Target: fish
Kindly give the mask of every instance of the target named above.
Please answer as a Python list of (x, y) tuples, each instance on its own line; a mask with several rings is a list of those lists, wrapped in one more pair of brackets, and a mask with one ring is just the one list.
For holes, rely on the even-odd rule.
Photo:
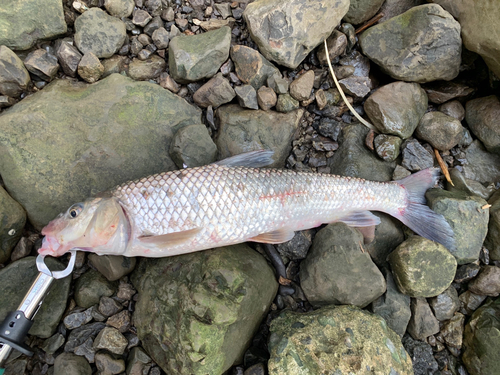
[(292, 239), (296, 231), (317, 227), (325, 223), (341, 222), (373, 234), (373, 229), (381, 220), (370, 211), (384, 212), (399, 220), (419, 235), (442, 244), (451, 251), (455, 248), (453, 231), (445, 218), (425, 205), (425, 191), (435, 185), (440, 170), (433, 168), (423, 170), (398, 181), (378, 182), (343, 176), (269, 168), (262, 168), (273, 163), (272, 151), (260, 150), (237, 155), (209, 165), (160, 173), (125, 183), (80, 203), (75, 204), (48, 224), (42, 231), (44, 238), (38, 254), (58, 257), (74, 248), (102, 255), (120, 255), (128, 257), (166, 257), (250, 241), (273, 244), (285, 242)]

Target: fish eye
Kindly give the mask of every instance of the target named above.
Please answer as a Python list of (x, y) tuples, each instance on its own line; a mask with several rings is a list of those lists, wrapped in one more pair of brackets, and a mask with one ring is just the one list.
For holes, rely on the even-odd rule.
[(68, 211), (69, 215), (71, 218), (75, 218), (80, 214), (83, 209), (83, 205), (81, 203), (77, 203), (70, 207)]

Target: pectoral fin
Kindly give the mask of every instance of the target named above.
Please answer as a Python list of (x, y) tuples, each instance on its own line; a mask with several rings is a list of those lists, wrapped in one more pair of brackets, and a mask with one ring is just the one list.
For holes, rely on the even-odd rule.
[(337, 220), (342, 222), (349, 226), (356, 227), (366, 227), (375, 226), (381, 223), (380, 218), (368, 211), (359, 211), (357, 212), (353, 212), (344, 217)]
[(178, 245), (189, 241), (198, 234), (201, 230), (201, 228), (194, 228), (188, 230), (161, 235), (139, 237), (138, 239), (141, 243), (146, 244), (156, 245), (160, 247), (170, 245)]
[(295, 236), (295, 232), (287, 228), (284, 228), (271, 232), (263, 233), (248, 240), (263, 243), (276, 244), (285, 242), (290, 240)]

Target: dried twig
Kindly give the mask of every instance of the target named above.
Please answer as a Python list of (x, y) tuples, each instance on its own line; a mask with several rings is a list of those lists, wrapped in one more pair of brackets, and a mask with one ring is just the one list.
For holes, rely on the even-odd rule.
[(375, 16), (357, 29), (355, 30), (355, 34), (357, 34), (363, 31), (369, 27), (373, 25), (379, 21), (384, 15), (384, 13), (379, 13), (379, 14)]
[(436, 149), (434, 149), (434, 152), (439, 165), (447, 181), (453, 186), (455, 186), (453, 183), (449, 173), (448, 168), (446, 164), (439, 153), (440, 152)]
[(492, 205), (491, 204), (487, 204), (485, 205), (484, 205), (480, 208), (484, 210), (486, 209), (489, 209)]

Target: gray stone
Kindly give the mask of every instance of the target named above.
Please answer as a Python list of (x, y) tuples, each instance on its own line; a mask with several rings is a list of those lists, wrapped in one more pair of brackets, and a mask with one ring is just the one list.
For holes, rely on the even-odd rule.
[(276, 110), (279, 112), (285, 113), (296, 110), (300, 107), (300, 103), (289, 94), (280, 94), (278, 97), (276, 105)]
[(219, 159), (222, 159), (245, 152), (253, 150), (269, 149), (274, 151), (273, 158), (276, 161), (269, 167), (276, 167), (280, 168), (284, 167), (286, 158), (290, 155), (292, 137), (298, 127), (303, 114), (303, 110), (297, 110), (283, 114), (272, 111), (250, 110), (243, 109), (236, 105), (221, 106), (217, 111), (217, 117), (219, 120), (219, 135), (216, 141), (217, 147), (219, 151)]
[[(491, 184), (486, 187), (479, 182), (464, 177), (464, 175), (456, 168), (450, 168), (449, 173), (454, 186), (447, 182), (446, 186), (446, 190), (451, 191), (460, 191), (464, 192), (469, 195), (475, 195), (480, 197), (488, 201), (492, 195), (496, 190), (494, 184)], [(490, 216), (492, 211), (490, 210)]]
[(435, 374), (439, 367), (434, 355), (432, 347), (428, 343), (419, 340), (415, 340), (409, 335), (405, 335), (402, 340), (403, 345), (406, 350), (411, 358), (413, 367), (414, 375), (426, 375)]
[(163, 28), (164, 24), (160, 16), (155, 16), (144, 28), (144, 33), (151, 37), (152, 37), (153, 33), (160, 28)]
[(465, 314), (470, 315), (480, 307), (483, 303), (487, 297), (482, 295), (478, 295), (468, 290), (458, 296), (461, 304), (461, 310)]
[(209, 106), (216, 108), (223, 104), (230, 102), (236, 95), (234, 90), (228, 80), (220, 73), (218, 73), (194, 93), (193, 98), (194, 102), (198, 105), (205, 108)]
[(441, 334), (444, 340), (447, 345), (460, 350), (462, 346), (463, 336), (465, 317), (462, 313), (457, 312), (450, 320), (444, 323), (441, 329)]
[(169, 42), (169, 35), (168, 31), (164, 28), (162, 27), (157, 28), (152, 34), (152, 39), (154, 43), (158, 49), (164, 49), (168, 46)]
[(12, 106), (17, 102), (15, 99), (8, 96), (2, 95), (0, 95), (0, 108), (4, 108)]
[(278, 92), (284, 90), (284, 85), (279, 70), (267, 60), (257, 51), (251, 48), (241, 45), (233, 45), (230, 50), (230, 56), (235, 65), (235, 71), (238, 77), (242, 82), (251, 84), (256, 90), (267, 83), (269, 78), (273, 79), (268, 84), (272, 89), (274, 85), (279, 86)]
[(89, 83), (93, 83), (99, 80), (104, 72), (104, 66), (100, 62), (96, 55), (91, 52), (86, 52), (80, 62), (78, 66), (78, 73), (80, 77)]
[(415, 135), (420, 139), (426, 141), (435, 148), (441, 151), (447, 151), (454, 147), (460, 142), (463, 137), (464, 131), (460, 121), (443, 113), (438, 111), (426, 113), (420, 120), (419, 124), (416, 129)]
[(368, 20), (374, 16), (378, 11), (384, 2), (384, 0), (351, 0), (350, 6), (348, 11), (343, 20), (344, 22), (348, 22), (355, 25), (360, 24)]
[(328, 160), (328, 164), (332, 174), (362, 178), (375, 181), (390, 181), (395, 164), (392, 162), (386, 162), (381, 160), (364, 146), (364, 141), (369, 130), (367, 127), (361, 124), (351, 124), (343, 128), (341, 135), (339, 139), (340, 145), (333, 157)]
[(27, 89), (30, 82), (30, 77), (28, 72), (23, 64), (22, 60), (10, 49), (4, 45), (0, 45), (0, 93), (12, 97), (19, 97), (23, 91)]
[(107, 326), (103, 323), (99, 322), (95, 322), (93, 323), (87, 324), (71, 331), (68, 338), (63, 351), (69, 352), (73, 352), (77, 349), (83, 345), (88, 341), (92, 341), (99, 332)]
[(109, 14), (118, 18), (127, 17), (131, 15), (135, 5), (134, 0), (105, 0), (104, 5)]
[(445, 321), (451, 319), (460, 306), (460, 302), (458, 298), (458, 294), (456, 290), (452, 285), (443, 292), (437, 296), (430, 299), (429, 303), (433, 311), (436, 318), (440, 321)]
[(345, 93), (354, 97), (358, 99), (362, 99), (371, 91), (372, 83), (370, 78), (364, 77), (351, 76), (340, 80), (339, 83), (341, 87)]
[(260, 51), (266, 58), (286, 67), (294, 69), (306, 58), (308, 54), (329, 36), (347, 12), (350, 1), (344, 0), (337, 1), (329, 0), (318, 3), (312, 3), (296, 0), (285, 2), (277, 0), (260, 0), (251, 3), (247, 6), (243, 14), (252, 39), (258, 46)]
[(466, 121), (474, 135), (481, 140), (488, 151), (496, 154), (500, 154), (500, 133), (497, 121), (500, 116), (500, 101), (495, 95), (472, 100), (466, 103)]
[(133, 79), (137, 81), (149, 80), (157, 77), (165, 70), (166, 64), (164, 59), (156, 55), (151, 55), (148, 59), (142, 60), (135, 58), (132, 61), (129, 66), (128, 75)]
[(450, 192), (440, 189), (432, 189), (427, 192), (426, 197), (428, 201), (429, 207), (439, 214), (443, 215), (453, 230), (455, 239), (456, 249), (449, 249), (457, 260), (458, 264), (466, 264), (478, 260), (481, 248), (486, 236), (488, 228), (489, 212), (488, 208), (482, 209), (488, 203), (483, 199), (476, 196), (469, 196), (462, 192)]
[(98, 272), (93, 270), (89, 270), (77, 279), (75, 286), (75, 292), (74, 297), (78, 306), (85, 308), (91, 307), (93, 305), (97, 304), (102, 296), (109, 296), (113, 295), (116, 289), (116, 284), (107, 280), (105, 277)]
[(288, 92), (289, 86), (289, 82), (285, 79), (281, 77), (281, 73), (277, 73), (272, 75), (267, 78), (267, 85), (272, 89), (273, 89), (276, 94), (284, 94)]
[(392, 179), (396, 181), (399, 180), (403, 179), (408, 176), (411, 175), (411, 172), (404, 168), (399, 165), (397, 165), (393, 173), (393, 177)]
[(266, 111), (270, 109), (276, 105), (277, 101), (277, 96), (275, 92), (272, 88), (265, 86), (263, 86), (258, 89), (257, 94), (257, 100), (258, 104), (261, 109)]
[(438, 108), (439, 111), (443, 113), (460, 121), (462, 121), (465, 117), (465, 110), (461, 103), (457, 100), (452, 100), (450, 101), (440, 105)]
[(369, 253), (373, 261), (380, 267), (387, 267), (387, 256), (399, 245), (404, 241), (404, 236), (401, 222), (381, 212), (372, 212), (375, 216), (379, 217), (381, 222), (375, 228), (375, 235), (373, 241), (364, 245), (365, 250)]
[(149, 369), (151, 368), (153, 363), (150, 357), (139, 347), (134, 347), (130, 352), (128, 358), (126, 372), (131, 375), (140, 374), (148, 374)]
[(136, 9), (133, 13), (132, 23), (136, 25), (141, 27), (145, 27), (152, 18), (152, 17), (147, 11), (140, 9)]
[(489, 251), (490, 257), (493, 260), (500, 261), (500, 193), (496, 192), (491, 198), (488, 202), (491, 206), (489, 209), (490, 216), (488, 224), (488, 231), (486, 239), (484, 244)]
[(129, 311), (124, 310), (108, 318), (106, 322), (107, 325), (115, 328), (122, 333), (125, 333), (129, 331), (131, 324), (131, 315)]
[(93, 348), (97, 350), (104, 349), (110, 352), (118, 355), (122, 355), (127, 347), (128, 343), (127, 339), (116, 329), (112, 327), (105, 327), (97, 336), (94, 341)]
[(301, 75), (290, 83), (290, 95), (295, 99), (299, 101), (308, 100), (311, 94), (313, 88), (314, 82), (314, 71), (310, 70)]
[(370, 60), (364, 55), (357, 51), (352, 51), (346, 56), (342, 57), (339, 61), (339, 65), (346, 67), (353, 67), (355, 71), (351, 74), (358, 77), (368, 77), (370, 70)]
[(66, 41), (62, 41), (57, 51), (57, 56), (62, 69), (65, 74), (71, 77), (76, 77), (78, 66), (83, 56), (78, 50), (75, 46)]
[(94, 253), (90, 253), (88, 258), (93, 267), (103, 275), (107, 280), (111, 281), (115, 281), (128, 274), (132, 272), (135, 266), (136, 262), (136, 258), (124, 257), (125, 256), (102, 255), (98, 255)]
[(269, 344), (270, 358), (268, 364), (269, 375), (283, 374), (292, 375), (326, 373), (325, 370), (332, 374), (346, 374), (377, 371), (381, 373), (407, 375), (413, 374), (411, 359), (402, 346), (400, 337), (390, 329), (381, 317), (352, 306), (328, 306), (306, 313), (299, 313), (286, 310), (271, 322)]
[(64, 16), (63, 5), (60, 0), (48, 0), (43, 2), (33, 1), (14, 1), (4, 2), (0, 11), (0, 44), (14, 50), (26, 50), (34, 46), (37, 40), (50, 39), (66, 33), (67, 27)]
[[(0, 172), (7, 188), (15, 199), (26, 209), (31, 222), (39, 229), (71, 205), (96, 193), (133, 179), (164, 171), (175, 169), (175, 164), (165, 150), (166, 145), (170, 145), (174, 134), (182, 127), (201, 122), (201, 111), (158, 85), (144, 82), (135, 82), (118, 74), (114, 74), (92, 85), (72, 82), (68, 80), (59, 80), (17, 104), (14, 108), (1, 114), (2, 130), (0, 137)], [(43, 137), (31, 137), (41, 128), (45, 129)], [(32, 174), (37, 174), (37, 185), (33, 184)], [(64, 101), (64, 106), (52, 105)], [(72, 119), (72, 126), (68, 126), (68, 118)], [(30, 122), (24, 121), (28, 114)], [(28, 155), (21, 150), (29, 150)]]
[(38, 49), (28, 54), (28, 55), (24, 61), (24, 63), (28, 71), (39, 77), (44, 80), (49, 81), (53, 79), (57, 73), (59, 66), (57, 62), (57, 58), (53, 55), (43, 49)]
[(419, 171), (428, 168), (433, 167), (434, 163), (434, 156), (415, 139), (408, 139), (403, 143), (402, 148), (402, 166), (407, 169), (413, 172)]
[(312, 237), (311, 239), (312, 231), (310, 230), (296, 232), (292, 240), (282, 243), (275, 245), (276, 249), (282, 257), (287, 259), (294, 260), (298, 260), (305, 259), (309, 249), (312, 243)]
[(373, 124), (381, 133), (395, 135), (405, 139), (411, 136), (418, 125), (419, 121), (425, 113), (428, 104), (427, 97), (423, 89), (417, 83), (396, 82), (383, 86), (373, 93), (366, 101), (363, 108)]
[(103, 316), (108, 317), (112, 315), (116, 314), (122, 310), (123, 310), (123, 305), (111, 298), (106, 296), (102, 296), (100, 299), (98, 310)]
[(160, 0), (146, 0), (145, 3), (146, 8), (149, 13), (154, 17), (159, 16), (162, 12), (163, 8), (163, 4), (164, 2)]
[(215, 75), (223, 63), (228, 59), (231, 39), (231, 29), (227, 26), (216, 30), (193, 36), (181, 36), (171, 39), (169, 47), (169, 65), (170, 73), (175, 80), (181, 83), (185, 83), (197, 81), (205, 78), (209, 78)]
[(372, 303), (372, 312), (384, 318), (389, 328), (396, 332), (401, 338), (406, 331), (407, 326), (411, 316), (410, 303), (410, 297), (401, 293), (398, 289), (390, 272), (385, 269), (385, 277), (387, 285), (387, 289), (386, 292)]
[(240, 86), (236, 86), (234, 89), (236, 96), (237, 96), (239, 105), (244, 108), (254, 109), (258, 109), (259, 107), (257, 99), (257, 94), (255, 89), (250, 85), (244, 85)]
[(497, 297), (500, 293), (500, 268), (495, 266), (491, 266), (487, 265), (481, 271), (477, 277), (468, 284), (468, 289), (473, 293), (480, 295), (484, 295), (493, 297)]
[(95, 356), (95, 363), (97, 368), (101, 374), (112, 375), (119, 374), (125, 372), (126, 367), (124, 359), (114, 359), (111, 355), (104, 353), (99, 352)]
[(423, 86), (423, 87), (427, 94), (429, 101), (436, 104), (441, 104), (457, 98), (464, 98), (469, 96), (476, 90), (472, 88), (465, 84), (451, 81), (436, 81), (427, 84)]
[(337, 141), (340, 133), (344, 124), (340, 121), (324, 117), (320, 119), (318, 127), (318, 133), (326, 137), (328, 137), (335, 141)]
[(49, 354), (53, 354), (63, 345), (65, 341), (65, 337), (61, 334), (57, 333), (45, 340), (41, 348), (45, 353)]
[(73, 351), (76, 355), (85, 357), (86, 360), (90, 363), (94, 363), (95, 359), (96, 350), (92, 347), (94, 342), (92, 338), (88, 338), (84, 343), (80, 345), (76, 347), (75, 347)]
[(187, 167), (196, 167), (210, 164), (216, 161), (217, 152), (217, 148), (209, 134), (206, 126), (201, 124), (196, 125), (189, 125), (178, 131), (175, 135), (170, 148), (170, 155), (172, 159), (180, 169)]
[(62, 353), (57, 356), (54, 363), (53, 374), (56, 375), (92, 375), (92, 370), (88, 362), (83, 357), (75, 355), (71, 353)]
[(314, 305), (341, 304), (347, 304), (364, 307), (379, 297), (385, 292), (386, 284), (383, 276), (376, 266), (371, 260), (369, 254), (363, 251), (360, 245), (363, 241), (363, 237), (357, 230), (342, 223), (338, 223), (329, 225), (318, 232), (314, 239), (313, 244), (306, 259), (301, 263), (300, 274), (301, 286), (309, 302)]
[(72, 312), (65, 316), (63, 320), (64, 325), (67, 329), (72, 330), (80, 327), (88, 323), (92, 320), (92, 313), (91, 309), (86, 309), (88, 310)]
[[(326, 90), (320, 89), (315, 92), (315, 97), (317, 105), (319, 110), (323, 110), (326, 106), (334, 106), (340, 103), (341, 99), (340, 92), (336, 89), (330, 89)], [(328, 118), (322, 118), (321, 120), (326, 119)]]
[[(329, 53), (329, 57), (332, 64), (334, 60), (345, 52), (347, 45), (347, 38), (345, 34), (337, 30), (334, 30), (327, 40), (327, 46)], [(325, 48), (323, 42), (318, 48), (317, 53), (317, 57), (319, 61), (323, 65), (327, 65), (326, 53)]]
[(223, 19), (225, 19), (231, 15), (231, 4), (229, 3), (221, 3), (219, 4), (215, 3), (214, 6), (218, 13), (219, 12)]
[(364, 54), (381, 67), (381, 69), (395, 79), (422, 83), (438, 80), (450, 80), (458, 76), (461, 59), (461, 48), (460, 25), (450, 14), (437, 5), (433, 4), (425, 4), (411, 9), (406, 12), (387, 21), (371, 27), (360, 35), (359, 42)]
[(468, 263), (470, 264), (463, 265), (458, 267), (454, 280), (454, 282), (459, 283), (467, 282), (476, 277), (479, 272), (481, 268), (478, 264), (472, 263)]
[(134, 273), (132, 279), (141, 296), (136, 305), (134, 320), (138, 335), (146, 351), (166, 373), (187, 374), (221, 374), (241, 359), (255, 332), (276, 294), (277, 286), (273, 272), (264, 259), (244, 244), (167, 258), (155, 259), (143, 259)]
[(18, 242), (22, 235), (22, 232), (26, 222), (26, 214), (21, 205), (17, 202), (0, 186), (0, 260), (0, 264), (4, 263), (10, 258), (11, 252)]
[[(110, 16), (100, 9), (95, 7), (90, 9), (78, 17), (75, 22), (75, 43), (78, 49), (84, 54), (88, 52), (93, 52), (99, 58), (108, 58), (119, 51), (126, 39), (126, 30), (125, 23), (115, 17)], [(105, 38), (101, 37), (106, 34)]]
[(442, 245), (419, 236), (411, 236), (393, 251), (388, 258), (396, 284), (401, 292), (412, 297), (433, 297), (438, 295), (448, 288), (453, 281), (457, 265), (457, 262), (447, 249)]
[(165, 72), (160, 74), (159, 81), (160, 86), (174, 93), (178, 93), (181, 88), (180, 85), (167, 73)]
[[(0, 321), (3, 321), (6, 316), (9, 312), (16, 311), (35, 279), (39, 274), (35, 262), (35, 257), (27, 257), (10, 264), (6, 267), (0, 270), (0, 281), (2, 297), (2, 302), (0, 305)], [(71, 282), (71, 275), (63, 279), (55, 280), (52, 284), (51, 291), (45, 299), (34, 320), (34, 323), (29, 332), (32, 336), (37, 336), (41, 338), (48, 338), (54, 334), (65, 310)], [(50, 270), (61, 270), (66, 267), (55, 259), (48, 257), (44, 260)]]
[(400, 148), (402, 143), (402, 139), (397, 136), (393, 136), (384, 134), (379, 134), (381, 135), (376, 136), (374, 140), (374, 145), (377, 153), (383, 160), (388, 161), (392, 161), (396, 160), (400, 153)]
[(500, 182), (500, 156), (486, 152), (482, 144), (479, 140), (475, 140), (471, 144), (465, 151), (465, 153), (467, 164), (463, 166), (463, 173), (465, 178), (477, 181), (485, 185), (493, 182), (494, 183)]
[(424, 341), (428, 337), (439, 332), (440, 330), (439, 323), (433, 314), (425, 298), (413, 298), (410, 305), (412, 315), (408, 325), (408, 331), (414, 339)]
[(383, 13), (383, 17), (381, 18), (379, 22), (384, 22), (394, 17), (399, 15), (416, 6), (421, 5), (427, 2), (424, 0), (386, 0), (380, 9), (380, 13)]

